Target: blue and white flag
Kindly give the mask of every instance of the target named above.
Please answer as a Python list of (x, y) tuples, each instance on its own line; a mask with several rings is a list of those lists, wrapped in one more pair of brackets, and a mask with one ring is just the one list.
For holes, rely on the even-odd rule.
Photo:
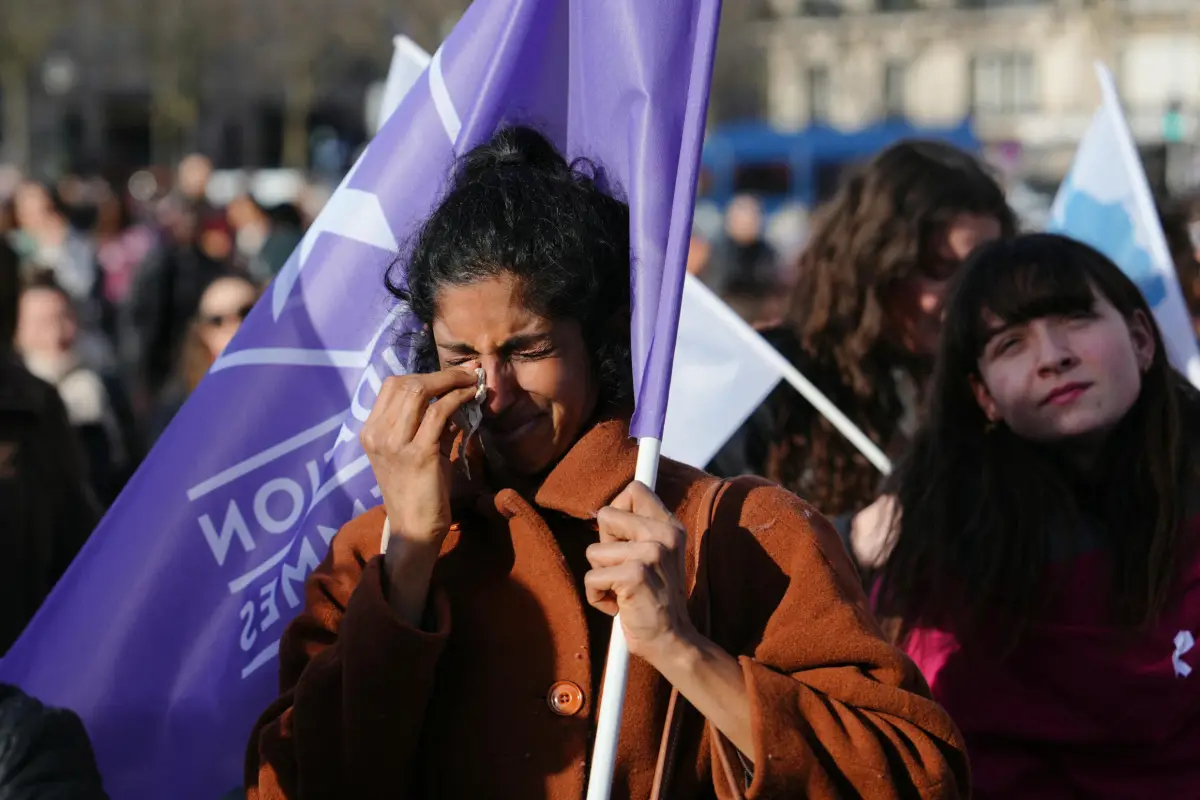
[(1120, 104), (1111, 74), (1102, 64), (1095, 65), (1102, 92), (1102, 103), (1081, 143), (1072, 166), (1055, 199), (1047, 229), (1090, 244), (1114, 261), (1140, 288), (1160, 327), (1171, 364), (1200, 388), (1200, 356), (1190, 316), (1142, 166)]

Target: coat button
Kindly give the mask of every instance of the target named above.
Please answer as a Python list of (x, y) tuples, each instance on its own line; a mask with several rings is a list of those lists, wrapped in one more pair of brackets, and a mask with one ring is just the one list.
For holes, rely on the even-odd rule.
[(571, 716), (580, 712), (584, 703), (584, 697), (580, 688), (575, 684), (569, 681), (561, 681), (556, 683), (550, 688), (547, 699), (549, 705), (552, 711), (562, 716)]

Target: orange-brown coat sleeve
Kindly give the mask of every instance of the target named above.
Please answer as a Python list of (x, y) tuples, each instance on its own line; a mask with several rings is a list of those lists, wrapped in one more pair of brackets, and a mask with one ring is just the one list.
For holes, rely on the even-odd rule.
[[(305, 610), (287, 627), (280, 644), (281, 695), (263, 714), (253, 732), (247, 754), (245, 777), (248, 799), (268, 800), (340, 797), (372, 798), (385, 786), (388, 798), (412, 797), (417, 744), (437, 662), (449, 632), (449, 606), (440, 591), (432, 592), (434, 632), (413, 629), (396, 618), (385, 599), (386, 585), (379, 548), (384, 516), (378, 509), (349, 522), (333, 539), (329, 554), (307, 582)], [(378, 780), (381, 770), (391, 774), (389, 780)]]
[(886, 641), (870, 612), (857, 575), (838, 536), (826, 520), (792, 494), (757, 479), (738, 479), (725, 491), (709, 534), (710, 580), (715, 633), (742, 630), (745, 637), (740, 661), (750, 698), (754, 744), (752, 780), (745, 788), (747, 799), (785, 797), (858, 797), (876, 800), (899, 798), (956, 798), (969, 796), (969, 771), (962, 737), (945, 711), (930, 698), (930, 691), (913, 662)]

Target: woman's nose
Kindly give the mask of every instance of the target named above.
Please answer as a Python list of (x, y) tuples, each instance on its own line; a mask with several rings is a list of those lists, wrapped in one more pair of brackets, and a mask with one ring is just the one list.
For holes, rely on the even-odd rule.
[(482, 407), (489, 416), (497, 416), (512, 404), (515, 394), (515, 390), (512, 372), (510, 366), (496, 360), (488, 360), (492, 363), (482, 363), (485, 371), (485, 384), (487, 388), (487, 397)]
[(1070, 346), (1065, 335), (1054, 331), (1044, 331), (1038, 337), (1039, 370), (1061, 372), (1074, 366), (1078, 360)]

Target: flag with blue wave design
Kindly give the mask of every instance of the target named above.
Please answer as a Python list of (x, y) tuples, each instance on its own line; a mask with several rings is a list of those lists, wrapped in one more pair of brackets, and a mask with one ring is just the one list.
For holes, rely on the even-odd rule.
[(1047, 229), (1083, 241), (1107, 255), (1138, 285), (1152, 310), (1162, 332), (1171, 364), (1200, 387), (1200, 357), (1193, 327), (1147, 181), (1117, 95), (1111, 75), (1103, 65), (1096, 65), (1103, 101), (1081, 143), (1072, 166), (1055, 199)]
[(340, 525), (380, 499), (357, 436), (384, 379), (413, 368), (407, 341), (416, 320), (384, 290), (383, 273), (437, 201), (455, 157), (489, 138), (500, 124), (532, 124), (545, 132), (570, 157), (591, 157), (630, 202), (633, 300), (633, 364), (638, 393), (634, 435), (662, 438), (720, 1), (703, 0), (476, 0), (342, 183), (228, 349), (212, 368), (0, 667), (0, 680), (18, 685), (41, 700), (79, 712), (92, 738), (108, 792), (119, 800), (215, 798), (241, 784), (243, 756), (254, 720), (276, 695), (278, 637), (302, 605), (304, 583)]

